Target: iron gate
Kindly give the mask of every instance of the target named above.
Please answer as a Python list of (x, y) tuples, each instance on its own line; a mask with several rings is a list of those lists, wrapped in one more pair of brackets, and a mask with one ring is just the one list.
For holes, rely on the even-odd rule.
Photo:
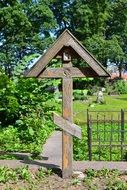
[(127, 160), (127, 111), (121, 110), (119, 111), (91, 111), (87, 110), (87, 124), (88, 144), (88, 156), (90, 161), (93, 160), (104, 160), (111, 161), (116, 160), (114, 161), (123, 160)]

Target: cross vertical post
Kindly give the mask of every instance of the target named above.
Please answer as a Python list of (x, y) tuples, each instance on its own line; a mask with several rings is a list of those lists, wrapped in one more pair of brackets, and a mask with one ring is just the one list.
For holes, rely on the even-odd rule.
[[(65, 74), (65, 76), (62, 80), (62, 84), (63, 102), (63, 111), (62, 109), (63, 118), (71, 122), (72, 124), (73, 120), (73, 104), (72, 100), (73, 94), (73, 81), (72, 77), (69, 72), (69, 70), (63, 74)], [(72, 177), (72, 170), (73, 152), (73, 139), (72, 135), (71, 135), (65, 131), (62, 131), (62, 176), (63, 178), (67, 178)], [(73, 66), (72, 65), (71, 62), (66, 63), (63, 59), (63, 67), (68, 69)]]

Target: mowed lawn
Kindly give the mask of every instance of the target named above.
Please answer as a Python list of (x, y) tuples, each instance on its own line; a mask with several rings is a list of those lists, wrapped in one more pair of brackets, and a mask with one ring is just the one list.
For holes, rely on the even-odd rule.
[[(121, 126), (120, 122), (121, 116), (121, 109), (127, 111), (127, 94), (124, 95), (116, 96), (106, 96), (105, 94), (105, 104), (99, 104), (95, 103), (96, 101), (96, 96), (89, 96), (87, 101), (74, 101), (74, 106), (73, 104), (74, 112), (74, 123), (78, 124), (82, 129), (82, 140), (80, 140), (76, 138), (74, 138), (74, 159), (77, 160), (88, 160), (88, 143), (87, 145), (88, 140), (87, 127), (86, 123), (87, 119), (87, 108), (89, 111), (90, 118), (91, 116), (92, 121), (96, 121), (96, 122), (92, 124), (92, 130), (96, 132), (92, 132), (92, 142), (97, 141), (91, 144), (97, 145), (96, 147), (92, 147), (92, 159), (95, 160), (99, 160), (99, 154), (100, 156), (100, 160), (105, 160), (109, 161), (110, 159), (114, 161), (121, 160), (121, 147), (113, 146), (111, 152), (111, 158), (110, 157), (110, 140), (117, 141), (111, 143), (115, 144), (120, 145), (121, 142), (119, 138), (121, 138), (121, 133), (117, 132)], [(98, 139), (97, 137), (98, 135), (102, 142), (101, 141), (100, 145), (103, 144), (109, 145), (108, 147), (104, 146), (100, 149), (98, 145), (99, 145)], [(125, 121), (124, 128), (127, 129), (127, 113), (126, 111), (124, 117)], [(122, 153), (123, 157), (123, 160), (126, 160), (126, 146)], [(102, 123), (97, 124), (97, 118), (98, 118), (98, 120), (102, 121)], [(115, 130), (111, 134), (111, 128)], [(97, 128), (102, 130), (100, 132), (97, 131)], [(105, 119), (110, 121), (105, 123)], [(124, 142), (126, 145), (127, 140), (127, 139), (124, 139), (126, 142)], [(104, 129), (106, 129), (106, 132), (104, 132)], [(96, 111), (94, 112), (90, 112), (91, 111)], [(105, 143), (104, 141), (105, 138)]]
[[(106, 95), (104, 96), (105, 102), (105, 104), (99, 104), (95, 103), (96, 101), (96, 96), (89, 96), (87, 101), (74, 101), (73, 105), (74, 115), (74, 121), (77, 123), (84, 123), (86, 122), (87, 114), (87, 109), (89, 109), (91, 111), (120, 111), (122, 109), (126, 110), (127, 112), (127, 94), (123, 94), (125, 95), (110, 96)], [(109, 112), (109, 117), (111, 113)]]

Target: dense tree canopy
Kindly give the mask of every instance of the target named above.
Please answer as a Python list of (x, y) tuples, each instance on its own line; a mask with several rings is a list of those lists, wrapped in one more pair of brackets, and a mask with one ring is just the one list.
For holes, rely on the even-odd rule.
[(65, 28), (69, 28), (84, 45), (101, 61), (104, 66), (107, 66), (108, 63), (111, 63), (117, 65), (121, 75), (122, 69), (126, 67), (127, 63), (127, 6), (127, 0), (71, 0), (69, 1), (65, 0), (59, 1), (61, 0), (54, 0), (52, 8), (54, 15), (57, 20), (58, 28), (58, 34), (62, 32)]
[(0, 62), (2, 66), (4, 66), (5, 70), (8, 75), (11, 75), (14, 67), (25, 55), (36, 53), (42, 53), (49, 45), (52, 41), (51, 34), (56, 34), (57, 37), (65, 28), (70, 29), (73, 33), (102, 63), (105, 67), (109, 63), (116, 64), (121, 74), (122, 70), (127, 67), (127, 4), (127, 0), (35, 0), (10, 0), (5, 0), (0, 2), (0, 47)]
[(40, 0), (36, 1), (32, 0), (6, 0), (4, 1), (0, 1), (0, 56), (0, 61), (1, 65), (3, 65), (7, 74), (10, 75), (12, 74), (12, 70), (19, 60), (20, 60), (26, 55), (37, 52), (41, 52), (42, 53), (44, 49), (46, 49), (49, 44), (51, 40), (50, 35), (50, 31), (55, 28), (56, 23), (55, 23), (53, 14), (50, 8), (49, 8), (51, 1), (49, 0)]

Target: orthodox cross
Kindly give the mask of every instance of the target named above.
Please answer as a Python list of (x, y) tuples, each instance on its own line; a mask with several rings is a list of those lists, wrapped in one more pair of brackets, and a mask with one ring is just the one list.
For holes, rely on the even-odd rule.
[[(68, 178), (72, 176), (73, 149), (73, 141), (72, 136), (77, 136), (75, 137), (81, 138), (81, 130), (78, 126), (73, 123), (73, 110), (72, 106), (73, 102), (73, 78), (92, 77), (106, 77), (110, 76), (108, 72), (106, 70), (88, 51), (70, 32), (70, 31), (66, 29), (59, 37), (51, 47), (47, 50), (45, 54), (41, 56), (41, 57), (25, 75), (28, 77), (45, 78), (61, 78), (62, 80), (62, 94), (63, 92), (62, 101), (62, 117), (57, 115), (58, 114), (54, 114), (54, 123), (63, 129), (62, 134), (62, 174), (63, 178)], [(46, 67), (50, 61), (54, 58), (58, 58), (58, 57), (62, 59), (63, 67), (59, 68), (51, 68)], [(81, 58), (87, 63), (88, 67), (73, 67), (72, 61), (74, 57)]]

